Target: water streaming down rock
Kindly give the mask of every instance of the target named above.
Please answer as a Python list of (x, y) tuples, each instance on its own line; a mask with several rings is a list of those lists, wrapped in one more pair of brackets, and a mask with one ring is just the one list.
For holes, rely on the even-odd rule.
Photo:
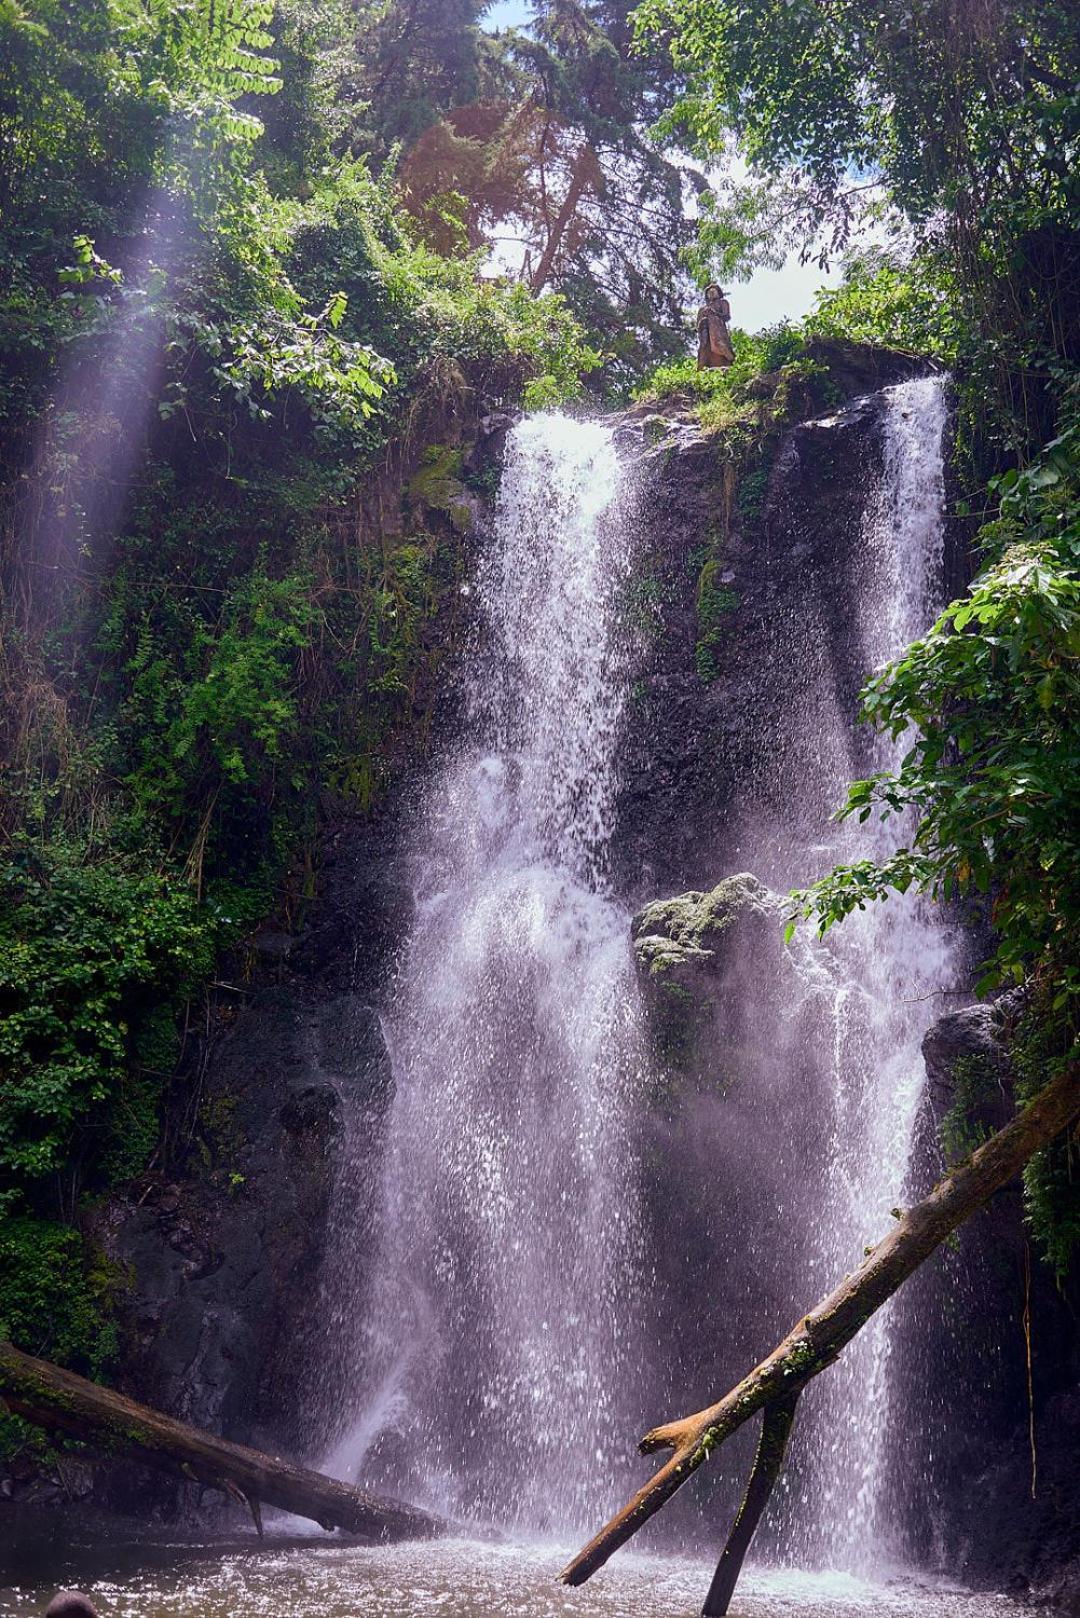
[[(482, 633), (471, 662), (463, 733), (429, 784), (412, 852), (418, 915), (384, 1023), (395, 1078), (385, 1133), (373, 1279), (344, 1382), (360, 1393), (330, 1466), (463, 1515), (565, 1530), (596, 1526), (643, 1424), (721, 1391), (880, 1235), (901, 1196), (922, 1072), (919, 1041), (949, 979), (949, 934), (923, 906), (894, 902), (780, 963), (777, 917), (728, 969), (709, 1093), (681, 1100), (681, 1117), (658, 1124), (640, 1098), (656, 1094), (629, 963), (627, 912), (608, 886), (608, 854), (617, 824), (617, 738), (632, 720), (619, 608), (633, 560), (616, 456), (606, 427), (539, 416), (512, 433), (494, 540), (476, 582)], [(874, 825), (829, 834), (824, 817), (851, 777), (896, 762), (897, 748), (855, 733), (852, 682), (838, 677), (838, 651), (808, 591), (798, 623), (778, 602), (759, 670), (771, 733), (760, 779), (736, 783), (737, 858), (781, 890), (856, 850), (884, 852), (896, 833)], [(898, 385), (877, 398), (877, 464), (852, 552), (844, 654), (859, 679), (929, 625), (941, 592), (943, 386), (934, 379)], [(804, 1565), (877, 1567), (890, 1529), (890, 1321), (886, 1313), (808, 1395), (775, 1553)], [(636, 1319), (637, 1280), (661, 1269), (649, 1332)], [(656, 1249), (643, 1255), (642, 1196)], [(656, 1216), (685, 1198), (683, 1225)], [(780, 468), (797, 493), (800, 468)]]
[[(895, 898), (845, 923), (819, 946), (805, 929), (786, 953), (779, 937), (784, 904), (751, 879), (737, 878), (642, 911), (634, 925), (669, 1099), (647, 1119), (649, 1241), (657, 1271), (653, 1408), (668, 1415), (698, 1407), (736, 1381), (883, 1233), (903, 1193), (923, 1072), (920, 1038), (956, 979), (950, 931), (928, 906)], [(740, 600), (721, 650), (721, 681), (709, 727), (696, 720), (688, 751), (663, 762), (680, 787), (687, 827), (712, 826), (706, 865), (687, 848), (685, 866), (712, 879), (749, 870), (780, 894), (842, 860), (889, 851), (901, 835), (895, 823), (828, 824), (849, 780), (896, 764), (906, 744), (883, 741), (855, 723), (858, 685), (933, 620), (943, 589), (943, 432), (948, 412), (940, 379), (902, 383), (793, 430), (779, 451), (762, 520), (728, 542), (724, 557)], [(778, 1511), (755, 1550), (797, 1566), (880, 1570), (896, 1548), (904, 1524), (893, 1483), (902, 1425), (921, 1420), (918, 1409), (894, 1410), (890, 1358), (896, 1315), (888, 1310), (805, 1395)], [(671, 1515), (696, 1539), (695, 1506), (714, 1536), (734, 1509), (736, 1480), (750, 1459), (736, 1445)], [(691, 769), (703, 735), (715, 763), (713, 797)]]
[[(834, 1278), (853, 1266), (865, 1245), (887, 1231), (891, 1209), (903, 1200), (924, 1073), (921, 1040), (957, 976), (955, 929), (927, 901), (895, 897), (829, 935), (832, 1118), (823, 1178), (810, 1218), (816, 1271)], [(899, 384), (884, 393), (882, 468), (868, 501), (861, 534), (867, 569), (858, 601), (852, 603), (858, 645), (865, 670), (877, 669), (928, 628), (943, 603), (944, 434), (948, 410), (942, 380), (934, 377)], [(807, 1468), (808, 1532), (799, 1536), (803, 1553), (821, 1564), (874, 1570), (899, 1553), (898, 1514), (892, 1509), (891, 1468), (902, 1461), (904, 1413), (894, 1410), (889, 1370), (896, 1310), (904, 1308), (902, 1296), (872, 1320), (821, 1384), (806, 1442), (814, 1456)], [(846, 777), (897, 767), (910, 740), (878, 738), (870, 744), (852, 734), (850, 714), (838, 711), (834, 719), (837, 740), (848, 737)], [(887, 856), (912, 828), (874, 818), (840, 836), (830, 852), (834, 857)]]
[(634, 1360), (633, 1274), (639, 1257), (631, 1098), (641, 1058), (626, 912), (607, 893), (605, 871), (614, 800), (614, 738), (625, 696), (615, 612), (629, 566), (626, 526), (619, 518), (619, 465), (608, 428), (547, 414), (522, 421), (510, 436), (493, 542), (476, 584), (482, 622), (470, 669), (464, 733), (430, 784), (413, 849), (417, 914), (384, 1028), (396, 1087), (386, 1127), (374, 1277), (354, 1372), (363, 1396), (330, 1464), (461, 1515), (537, 1527), (584, 1525), (606, 1492), (609, 1451), (623, 1454), (638, 1413), (624, 1397)]

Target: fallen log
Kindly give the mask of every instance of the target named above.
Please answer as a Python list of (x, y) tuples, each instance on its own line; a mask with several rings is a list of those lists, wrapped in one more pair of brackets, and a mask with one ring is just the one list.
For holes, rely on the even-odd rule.
[[(1062, 1071), (1009, 1123), (943, 1179), (928, 1196), (901, 1215), (886, 1237), (868, 1252), (864, 1262), (801, 1320), (782, 1342), (721, 1400), (700, 1412), (650, 1430), (638, 1445), (643, 1454), (670, 1448), (672, 1456), (559, 1575), (568, 1585), (581, 1585), (623, 1545), (681, 1488), (716, 1448), (761, 1409), (766, 1423), (776, 1420), (810, 1380), (832, 1363), (867, 1321), (936, 1248), (1021, 1170), (1035, 1152), (1052, 1141), (1080, 1115), (1080, 1070), (1073, 1066)], [(749, 1535), (735, 1537), (722, 1584), (736, 1582)], [(765, 1468), (751, 1505), (760, 1517), (779, 1468)], [(727, 1610), (714, 1603), (710, 1614)]]
[(379, 1540), (433, 1537), (448, 1530), (448, 1523), (410, 1505), (381, 1497), (297, 1465), (196, 1429), (69, 1371), (23, 1353), (8, 1342), (0, 1341), (0, 1399), (11, 1412), (45, 1429), (62, 1432), (126, 1458), (224, 1492), (248, 1507), (261, 1537), (261, 1505), (271, 1506), (314, 1520), (327, 1529), (338, 1528)]
[(725, 1618), (747, 1552), (781, 1471), (799, 1396), (797, 1392), (765, 1407), (758, 1449), (742, 1503), (720, 1558), (702, 1610), (702, 1618)]

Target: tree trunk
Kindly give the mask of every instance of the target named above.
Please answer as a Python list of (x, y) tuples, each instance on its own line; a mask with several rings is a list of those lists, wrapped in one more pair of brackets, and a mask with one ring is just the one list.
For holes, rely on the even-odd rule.
[(1022, 1169), (1033, 1153), (1050, 1142), (1080, 1114), (1080, 1071), (1074, 1066), (1062, 1071), (1017, 1117), (944, 1178), (925, 1199), (907, 1211), (852, 1275), (846, 1276), (743, 1381), (708, 1409), (649, 1431), (638, 1446), (643, 1454), (670, 1448), (673, 1456), (564, 1569), (561, 1579), (572, 1586), (583, 1583), (667, 1502), (717, 1447), (759, 1410), (789, 1399), (832, 1362), (868, 1320), (939, 1245)]
[(586, 143), (579, 151), (574, 162), (567, 191), (536, 268), (529, 278), (530, 290), (539, 297), (551, 276), (564, 236), (588, 185), (596, 182), (599, 174), (599, 165), (591, 148)]
[(427, 1513), (400, 1502), (382, 1498), (323, 1475), (188, 1426), (73, 1373), (22, 1352), (9, 1343), (0, 1341), (0, 1398), (12, 1412), (37, 1425), (74, 1436), (129, 1459), (223, 1491), (247, 1505), (261, 1535), (260, 1503), (315, 1520), (327, 1529), (338, 1528), (380, 1540), (431, 1537), (446, 1531), (448, 1525)]
[(761, 1435), (753, 1468), (741, 1506), (717, 1567), (702, 1610), (702, 1618), (725, 1618), (746, 1555), (781, 1471), (799, 1396), (797, 1392), (765, 1407)]

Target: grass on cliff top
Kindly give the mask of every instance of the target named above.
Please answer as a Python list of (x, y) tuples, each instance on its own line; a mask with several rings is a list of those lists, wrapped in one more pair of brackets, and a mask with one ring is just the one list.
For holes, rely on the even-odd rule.
[(636, 401), (660, 400), (679, 392), (688, 392), (702, 400), (712, 400), (722, 395), (736, 397), (755, 377), (805, 358), (806, 339), (801, 329), (786, 320), (757, 335), (752, 335), (736, 327), (730, 332), (736, 361), (725, 369), (698, 370), (695, 356), (691, 354), (659, 365), (645, 377), (633, 394)]
[(785, 321), (755, 337), (735, 327), (731, 332), (735, 361), (729, 368), (700, 370), (693, 355), (657, 366), (634, 392), (635, 401), (661, 403), (679, 395), (690, 397), (700, 426), (710, 433), (756, 424), (760, 415), (759, 402), (748, 394), (749, 383), (768, 373), (784, 372), (807, 365), (805, 336), (801, 329)]

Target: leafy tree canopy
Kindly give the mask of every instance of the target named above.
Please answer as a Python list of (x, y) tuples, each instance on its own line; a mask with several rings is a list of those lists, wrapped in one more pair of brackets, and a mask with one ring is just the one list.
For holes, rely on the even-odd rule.
[(1080, 249), (1075, 225), (1080, 147), (1080, 49), (1074, 7), (1063, 0), (997, 0), (977, 4), (947, 0), (886, 0), (869, 8), (855, 0), (753, 0), (739, 4), (699, 0), (643, 0), (636, 21), (651, 50), (663, 43), (687, 87), (661, 119), (662, 130), (706, 159), (739, 158), (748, 168), (715, 189), (705, 203), (695, 263), (727, 275), (777, 261), (793, 248), (825, 258), (847, 251), (868, 207), (900, 216), (922, 261), (948, 280), (965, 331), (963, 347), (978, 365), (983, 393), (1001, 401), (1000, 437), (1022, 453), (1036, 449), (1054, 428), (1045, 384), (1049, 357), (1074, 365), (1080, 344)]
[(608, 381), (624, 383), (653, 362), (684, 347), (687, 277), (681, 255), (693, 236), (685, 205), (687, 187), (698, 179), (684, 164), (661, 150), (647, 132), (669, 93), (672, 73), (662, 53), (633, 53), (627, 0), (537, 0), (529, 29), (499, 35), (475, 61), (467, 85), (445, 89), (442, 111), (405, 151), (400, 177), (406, 203), (431, 243), (444, 253), (492, 245), (497, 263), (505, 263), (534, 293), (555, 287), (609, 353)]

